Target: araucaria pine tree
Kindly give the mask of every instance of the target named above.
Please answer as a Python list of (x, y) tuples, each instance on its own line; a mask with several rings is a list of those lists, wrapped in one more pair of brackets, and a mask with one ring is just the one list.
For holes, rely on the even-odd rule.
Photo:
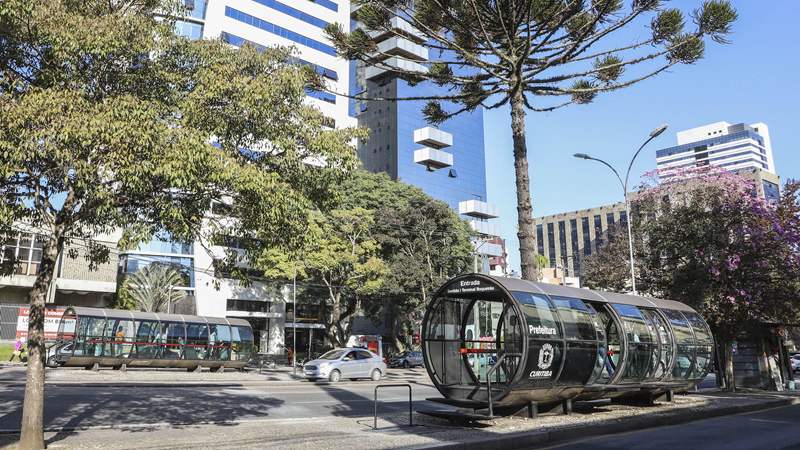
[[(621, 0), (355, 0), (360, 27), (347, 34), (340, 24), (330, 24), (325, 30), (341, 57), (390, 71), (415, 82), (428, 81), (450, 89), (448, 95), (408, 98), (429, 101), (423, 111), (429, 123), (438, 124), (457, 114), (474, 110), (482, 106), (489, 109), (509, 106), (514, 149), (521, 264), (523, 279), (536, 280), (536, 249), (531, 205), (528, 154), (524, 117), (527, 111), (549, 111), (572, 104), (588, 104), (600, 93), (627, 87), (653, 76), (677, 64), (692, 64), (703, 58), (706, 38), (724, 44), (738, 13), (725, 1), (706, 1), (689, 14), (694, 24), (693, 30), (687, 30), (685, 16), (677, 9), (663, 7), (666, 1), (652, 0), (632, 0), (627, 7)], [(414, 65), (397, 63), (405, 57), (383, 52), (375, 39), (388, 35), (403, 39), (410, 32), (419, 33), (427, 39), (425, 46), (440, 59), (419, 70), (408, 69)], [(618, 36), (644, 20), (649, 28), (648, 37), (623, 46), (614, 44), (625, 41)]]

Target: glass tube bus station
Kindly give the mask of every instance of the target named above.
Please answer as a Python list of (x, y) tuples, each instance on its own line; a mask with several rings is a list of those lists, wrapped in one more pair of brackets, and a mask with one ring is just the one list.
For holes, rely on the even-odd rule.
[(48, 359), (48, 365), (73, 366), (92, 368), (97, 366), (108, 366), (116, 368), (133, 367), (185, 368), (198, 371), (200, 367), (209, 367), (213, 372), (225, 368), (241, 369), (246, 365), (253, 351), (253, 333), (250, 325), (245, 319), (207, 317), (82, 307), (68, 307), (64, 313), (59, 324), (55, 351)]
[(452, 279), (435, 294), (424, 317), (422, 339), (425, 366), (435, 386), (444, 398), (430, 400), (458, 407), (458, 412), (428, 411), (423, 413), (455, 420), (480, 420), (488, 417), (474, 412), (489, 408), (489, 416), (515, 414), (527, 408), (530, 416), (556, 407), (570, 413), (572, 401), (611, 398), (621, 402), (651, 402), (664, 395), (670, 401), (674, 393), (690, 390), (707, 376), (712, 362), (713, 339), (706, 323), (693, 309), (682, 303), (638, 296), (617, 294), (514, 279), (479, 275), (467, 275)]

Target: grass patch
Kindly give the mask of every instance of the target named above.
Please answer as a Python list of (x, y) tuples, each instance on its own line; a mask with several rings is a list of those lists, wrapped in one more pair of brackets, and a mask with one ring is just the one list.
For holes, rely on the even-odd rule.
[[(13, 351), (13, 345), (0, 345), (0, 361), (7, 361), (11, 358)], [(22, 353), (23, 362), (27, 362), (27, 348), (24, 344), (23, 347), (26, 351)], [(20, 361), (15, 357), (14, 362)]]

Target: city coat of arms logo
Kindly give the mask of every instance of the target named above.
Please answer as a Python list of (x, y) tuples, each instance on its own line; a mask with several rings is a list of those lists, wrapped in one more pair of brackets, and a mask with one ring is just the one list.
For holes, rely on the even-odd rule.
[(544, 343), (539, 353), (538, 367), (543, 370), (548, 369), (552, 364), (554, 357), (554, 350), (552, 345), (548, 343)]

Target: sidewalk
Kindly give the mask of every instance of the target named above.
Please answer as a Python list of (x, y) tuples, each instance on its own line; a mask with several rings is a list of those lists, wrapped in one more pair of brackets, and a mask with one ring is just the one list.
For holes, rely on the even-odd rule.
[[(714, 389), (705, 389), (685, 395), (676, 395), (674, 403), (663, 402), (651, 407), (638, 407), (613, 404), (607, 401), (575, 402), (573, 415), (541, 415), (536, 419), (510, 417), (467, 425), (460, 425), (414, 413), (412, 419), (414, 426), (408, 428), (409, 414), (379, 414), (378, 430), (373, 430), (373, 417), (346, 417), (336, 416), (303, 420), (273, 419), (228, 422), (220, 424), (121, 424), (113, 429), (49, 432), (44, 435), (49, 447), (63, 449), (238, 449), (242, 448), (311, 449), (336, 449), (359, 450), (413, 448), (508, 450), (596, 435), (618, 433), (786, 406), (800, 404), (800, 391), (769, 392), (747, 391), (731, 394)], [(143, 383), (149, 385), (178, 386), (202, 382), (217, 386), (262, 384), (279, 385), (295, 385), (299, 382), (292, 378), (291, 368), (285, 366), (276, 371), (262, 374), (218, 373), (191, 373), (161, 370), (157, 371), (131, 370), (125, 373), (102, 370), (98, 372), (59, 369), (47, 371), (47, 384), (120, 385)], [(390, 372), (381, 382), (429, 383), (426, 371), (422, 369), (407, 371), (399, 369)], [(17, 383), (20, 375), (24, 376), (24, 369), (0, 365), (0, 383)], [(14, 444), (19, 437), (15, 435), (0, 435), (0, 447)]]

